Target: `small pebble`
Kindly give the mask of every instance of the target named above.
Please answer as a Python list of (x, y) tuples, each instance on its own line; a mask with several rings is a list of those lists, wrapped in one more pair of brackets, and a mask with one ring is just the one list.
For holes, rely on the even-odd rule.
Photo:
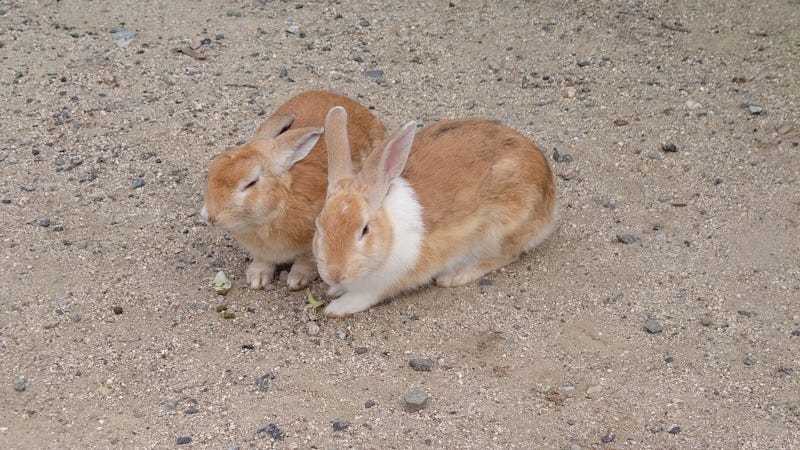
[(288, 71), (286, 68), (282, 68), (279, 72), (279, 78), (287, 78), (288, 76)]
[(416, 371), (431, 371), (433, 363), (431, 359), (427, 358), (414, 358), (409, 361), (409, 365)]
[(712, 323), (711, 319), (706, 317), (704, 317), (700, 319), (700, 324), (703, 326), (707, 327), (711, 325)]
[(342, 73), (338, 71), (331, 71), (330, 74), (330, 79), (336, 81), (341, 79), (342, 77)]
[(667, 431), (668, 433), (673, 434), (677, 434), (681, 432), (681, 427), (677, 425), (673, 424), (673, 425), (668, 426)]
[(145, 181), (141, 178), (135, 178), (132, 184), (133, 189), (137, 189), (142, 187), (145, 185)]
[(241, 347), (244, 350), (252, 350), (255, 348), (254, 344), (248, 343), (244, 344), (242, 344)]
[(225, 319), (233, 319), (236, 317), (234, 313), (225, 311), (222, 316), (224, 320)]
[(559, 147), (555, 147), (554, 151), (552, 156), (555, 161), (560, 163), (563, 162), (569, 162), (573, 160), (572, 155), (567, 152)]
[(346, 429), (350, 426), (350, 421), (338, 420), (333, 422), (332, 423), (332, 427), (334, 432), (337, 432), (342, 431)]
[(488, 62), (488, 66), (490, 70), (496, 73), (496, 72), (500, 71), (501, 67), (500, 66), (496, 61), (491, 60)]
[(751, 366), (749, 365), (753, 365), (757, 362), (756, 361), (752, 356), (748, 355), (741, 361), (746, 365)]
[(119, 315), (123, 313), (123, 308), (120, 306), (114, 306), (112, 310), (115, 315)]
[(184, 414), (190, 415), (195, 414), (199, 412), (197, 408), (193, 406), (190, 407), (184, 411), (186, 413)]
[(14, 383), (14, 389), (18, 392), (22, 392), (26, 390), (27, 386), (26, 382), (23, 380), (16, 380)]
[(309, 322), (306, 326), (306, 330), (307, 334), (311, 336), (315, 336), (319, 334), (320, 328), (317, 324), (313, 322)]
[(416, 388), (408, 392), (408, 393), (405, 397), (405, 401), (406, 407), (410, 412), (414, 412), (418, 411), (422, 409), (426, 406), (428, 400), (428, 396), (424, 389), (420, 388)]
[(181, 445), (190, 443), (192, 440), (192, 438), (188, 436), (179, 436), (176, 441), (177, 445)]
[(639, 237), (633, 234), (622, 234), (622, 233), (616, 235), (617, 240), (622, 243), (627, 244), (631, 244), (635, 243), (639, 241)]
[(60, 232), (64, 229), (62, 225), (55, 225), (52, 227), (52, 231), (56, 232)]
[(675, 144), (673, 143), (662, 144), (662, 151), (672, 153), (677, 152), (677, 148)]
[(759, 115), (763, 113), (763, 108), (759, 106), (753, 105), (748, 105), (748, 110), (751, 115)]
[(50, 223), (50, 219), (42, 219), (38, 221), (37, 224), (42, 227), (49, 227), (51, 222)]
[(374, 407), (376, 404), (377, 403), (370, 399), (366, 401), (365, 400), (364, 407), (367, 409)]
[(367, 347), (356, 347), (354, 350), (354, 354), (359, 355), (367, 353), (368, 351)]
[(571, 419), (567, 419), (566, 422), (568, 425), (573, 426), (577, 423), (577, 420), (573, 418), (569, 418)]
[(610, 443), (614, 441), (615, 437), (613, 433), (609, 433), (607, 434), (602, 436), (601, 438), (601, 442), (605, 444), (606, 444)]
[(370, 69), (372, 70), (367, 70), (363, 72), (363, 75), (368, 78), (374, 79), (375, 80), (379, 80), (383, 79), (384, 75), (384, 71), (379, 69)]
[(479, 285), (482, 286), (491, 286), (493, 283), (491, 279), (486, 278), (482, 278), (479, 282)]
[(670, 363), (674, 362), (674, 358), (671, 356), (667, 356), (664, 358), (664, 362), (668, 364), (672, 364)]
[(300, 33), (300, 27), (296, 25), (291, 25), (293, 26), (289, 26), (286, 31), (291, 34), (292, 34), (296, 35)]
[(220, 304), (215, 307), (216, 312), (222, 312), (227, 310), (228, 309), (228, 305), (226, 304)]
[(645, 328), (649, 333), (654, 334), (659, 333), (663, 331), (663, 326), (655, 319), (651, 317), (648, 317), (645, 322)]
[(800, 329), (796, 329), (791, 332), (791, 336), (798, 337), (800, 337)]
[(589, 65), (590, 63), (588, 59), (584, 58), (579, 58), (576, 60), (576, 64), (580, 67), (585, 67)]

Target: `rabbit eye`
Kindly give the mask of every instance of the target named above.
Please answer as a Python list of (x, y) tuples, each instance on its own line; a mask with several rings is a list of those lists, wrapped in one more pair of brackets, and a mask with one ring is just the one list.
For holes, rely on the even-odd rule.
[(360, 239), (363, 239), (369, 232), (370, 231), (369, 226), (367, 223), (362, 230), (361, 234)]
[(244, 187), (242, 190), (245, 191), (249, 189), (255, 185), (257, 183), (258, 179), (259, 178), (257, 178), (253, 180), (246, 185)]

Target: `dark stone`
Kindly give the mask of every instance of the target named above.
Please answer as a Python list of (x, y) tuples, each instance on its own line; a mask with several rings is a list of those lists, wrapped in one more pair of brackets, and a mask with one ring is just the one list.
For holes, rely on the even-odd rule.
[(648, 317), (645, 322), (644, 326), (647, 331), (652, 334), (659, 333), (663, 331), (663, 326), (654, 318)]
[(384, 76), (384, 71), (379, 69), (372, 69), (370, 70), (365, 70), (363, 73), (364, 76), (375, 80), (382, 80)]
[(244, 350), (252, 350), (255, 348), (254, 345), (255, 344), (247, 343), (246, 344), (242, 344), (241, 347)]
[(671, 434), (677, 434), (681, 432), (681, 427), (677, 425), (672, 425), (668, 427), (667, 432)]
[(288, 77), (288, 71), (286, 68), (282, 68), (279, 72), (279, 78), (284, 78)]
[(416, 371), (431, 371), (433, 363), (431, 359), (427, 358), (416, 358), (409, 360), (409, 365)]
[(49, 227), (51, 222), (50, 223), (50, 219), (42, 219), (37, 222), (37, 224), (40, 226), (45, 227)]
[(405, 397), (405, 403), (406, 407), (409, 411), (414, 412), (418, 411), (422, 409), (426, 406), (428, 400), (428, 396), (424, 389), (420, 388), (415, 388), (408, 393)]
[(674, 360), (675, 359), (671, 356), (666, 356), (664, 359), (665, 363), (669, 364), (673, 362)]
[(337, 432), (342, 431), (346, 429), (350, 426), (350, 421), (338, 420), (333, 422), (332, 423), (332, 427), (334, 432)]
[(677, 148), (675, 144), (673, 143), (669, 143), (662, 145), (662, 149), (664, 152), (668, 152), (672, 153), (677, 152)]
[(182, 445), (190, 443), (192, 440), (192, 438), (188, 436), (179, 436), (176, 441), (177, 445)]
[(14, 387), (15, 391), (19, 392), (23, 392), (27, 389), (27, 385), (25, 381), (23, 380), (16, 380), (14, 383)]
[(800, 329), (796, 329), (791, 332), (791, 336), (798, 337), (800, 337)]
[(368, 349), (365, 347), (356, 347), (354, 350), (354, 354), (359, 355), (364, 354), (368, 352)]
[(757, 362), (756, 361), (752, 356), (748, 355), (741, 361), (746, 365), (751, 366), (749, 365), (753, 365)]
[(365, 400), (364, 407), (367, 409), (374, 407), (377, 404), (372, 400), (370, 399), (366, 401)]
[(590, 61), (588, 59), (584, 58), (579, 58), (576, 60), (576, 64), (580, 67), (585, 67), (589, 65), (590, 65)]
[(563, 162), (569, 162), (573, 160), (572, 155), (567, 152), (559, 147), (555, 147), (554, 151), (552, 156), (555, 161), (560, 163)]
[(639, 241), (639, 237), (633, 234), (623, 234), (621, 233), (616, 235), (617, 240), (622, 243), (627, 244), (631, 244), (635, 243)]
[(265, 427), (256, 431), (256, 434), (262, 433), (270, 437), (276, 441), (280, 441), (284, 440), (285, 436), (283, 432), (272, 422)]
[(479, 285), (482, 286), (491, 286), (493, 283), (491, 279), (486, 278), (482, 278), (479, 282)]
[(123, 308), (120, 306), (114, 306), (112, 310), (115, 315), (121, 315), (123, 312)]
[(601, 442), (605, 444), (606, 444), (610, 443), (614, 441), (615, 437), (613, 433), (609, 433), (604, 435), (601, 437)]

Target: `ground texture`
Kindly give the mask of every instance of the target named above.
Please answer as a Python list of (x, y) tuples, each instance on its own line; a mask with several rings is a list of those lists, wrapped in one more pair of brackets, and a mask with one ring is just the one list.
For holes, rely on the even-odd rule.
[[(0, 1), (0, 448), (241, 448), (796, 448), (800, 447), (800, 121), (800, 2), (793, 0), (753, 2), (695, 1), (188, 1), (126, 2), (120, 1)], [(540, 143), (559, 178), (560, 226), (548, 241), (521, 260), (463, 289), (426, 288), (344, 320), (321, 319), (302, 292), (289, 292), (277, 278), (271, 291), (248, 291), (243, 280), (248, 255), (228, 237), (198, 220), (206, 169), (212, 157), (252, 135), (254, 128), (291, 95), (310, 88), (328, 88), (366, 103), (392, 129), (411, 119), (427, 124), (442, 119), (474, 116), (500, 121)], [(221, 268), (234, 281), (226, 297), (218, 296), (205, 280)], [(428, 400), (414, 413), (406, 397), (414, 390)], [(318, 280), (310, 290), (319, 299), (326, 289)]]

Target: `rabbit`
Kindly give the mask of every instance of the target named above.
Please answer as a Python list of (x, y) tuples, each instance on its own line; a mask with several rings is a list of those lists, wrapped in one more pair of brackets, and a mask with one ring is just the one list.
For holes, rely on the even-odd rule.
[(351, 148), (354, 164), (358, 165), (373, 148), (382, 144), (387, 134), (385, 126), (366, 107), (344, 96), (321, 90), (311, 90), (294, 96), (276, 110), (256, 131), (252, 139), (217, 156), (209, 166), (201, 217), (210, 225), (229, 233), (251, 254), (252, 260), (246, 271), (246, 280), (251, 288), (258, 289), (270, 285), (277, 264), (294, 261), (286, 281), (290, 290), (303, 289), (318, 276), (311, 251), (315, 218), (321, 210), (325, 197), (327, 182), (327, 157), (325, 142), (319, 139), (326, 114), (334, 106), (343, 107), (349, 115), (347, 136), (353, 144)]
[(459, 286), (477, 280), (487, 273), (517, 260), (523, 252), (534, 249), (555, 227), (557, 211), (555, 182), (545, 156), (535, 144), (514, 130), (485, 120), (465, 119), (442, 121), (423, 129), (415, 136), (416, 124), (410, 121), (392, 135), (383, 148), (375, 149), (366, 159), (361, 170), (356, 175), (348, 156), (350, 152), (347, 128), (347, 111), (335, 106), (326, 116), (324, 138), (328, 147), (329, 169), (326, 201), (317, 220), (313, 248), (320, 276), (329, 285), (328, 296), (336, 297), (322, 311), (328, 317), (340, 317), (364, 311), (382, 300), (434, 280), (440, 286)]

